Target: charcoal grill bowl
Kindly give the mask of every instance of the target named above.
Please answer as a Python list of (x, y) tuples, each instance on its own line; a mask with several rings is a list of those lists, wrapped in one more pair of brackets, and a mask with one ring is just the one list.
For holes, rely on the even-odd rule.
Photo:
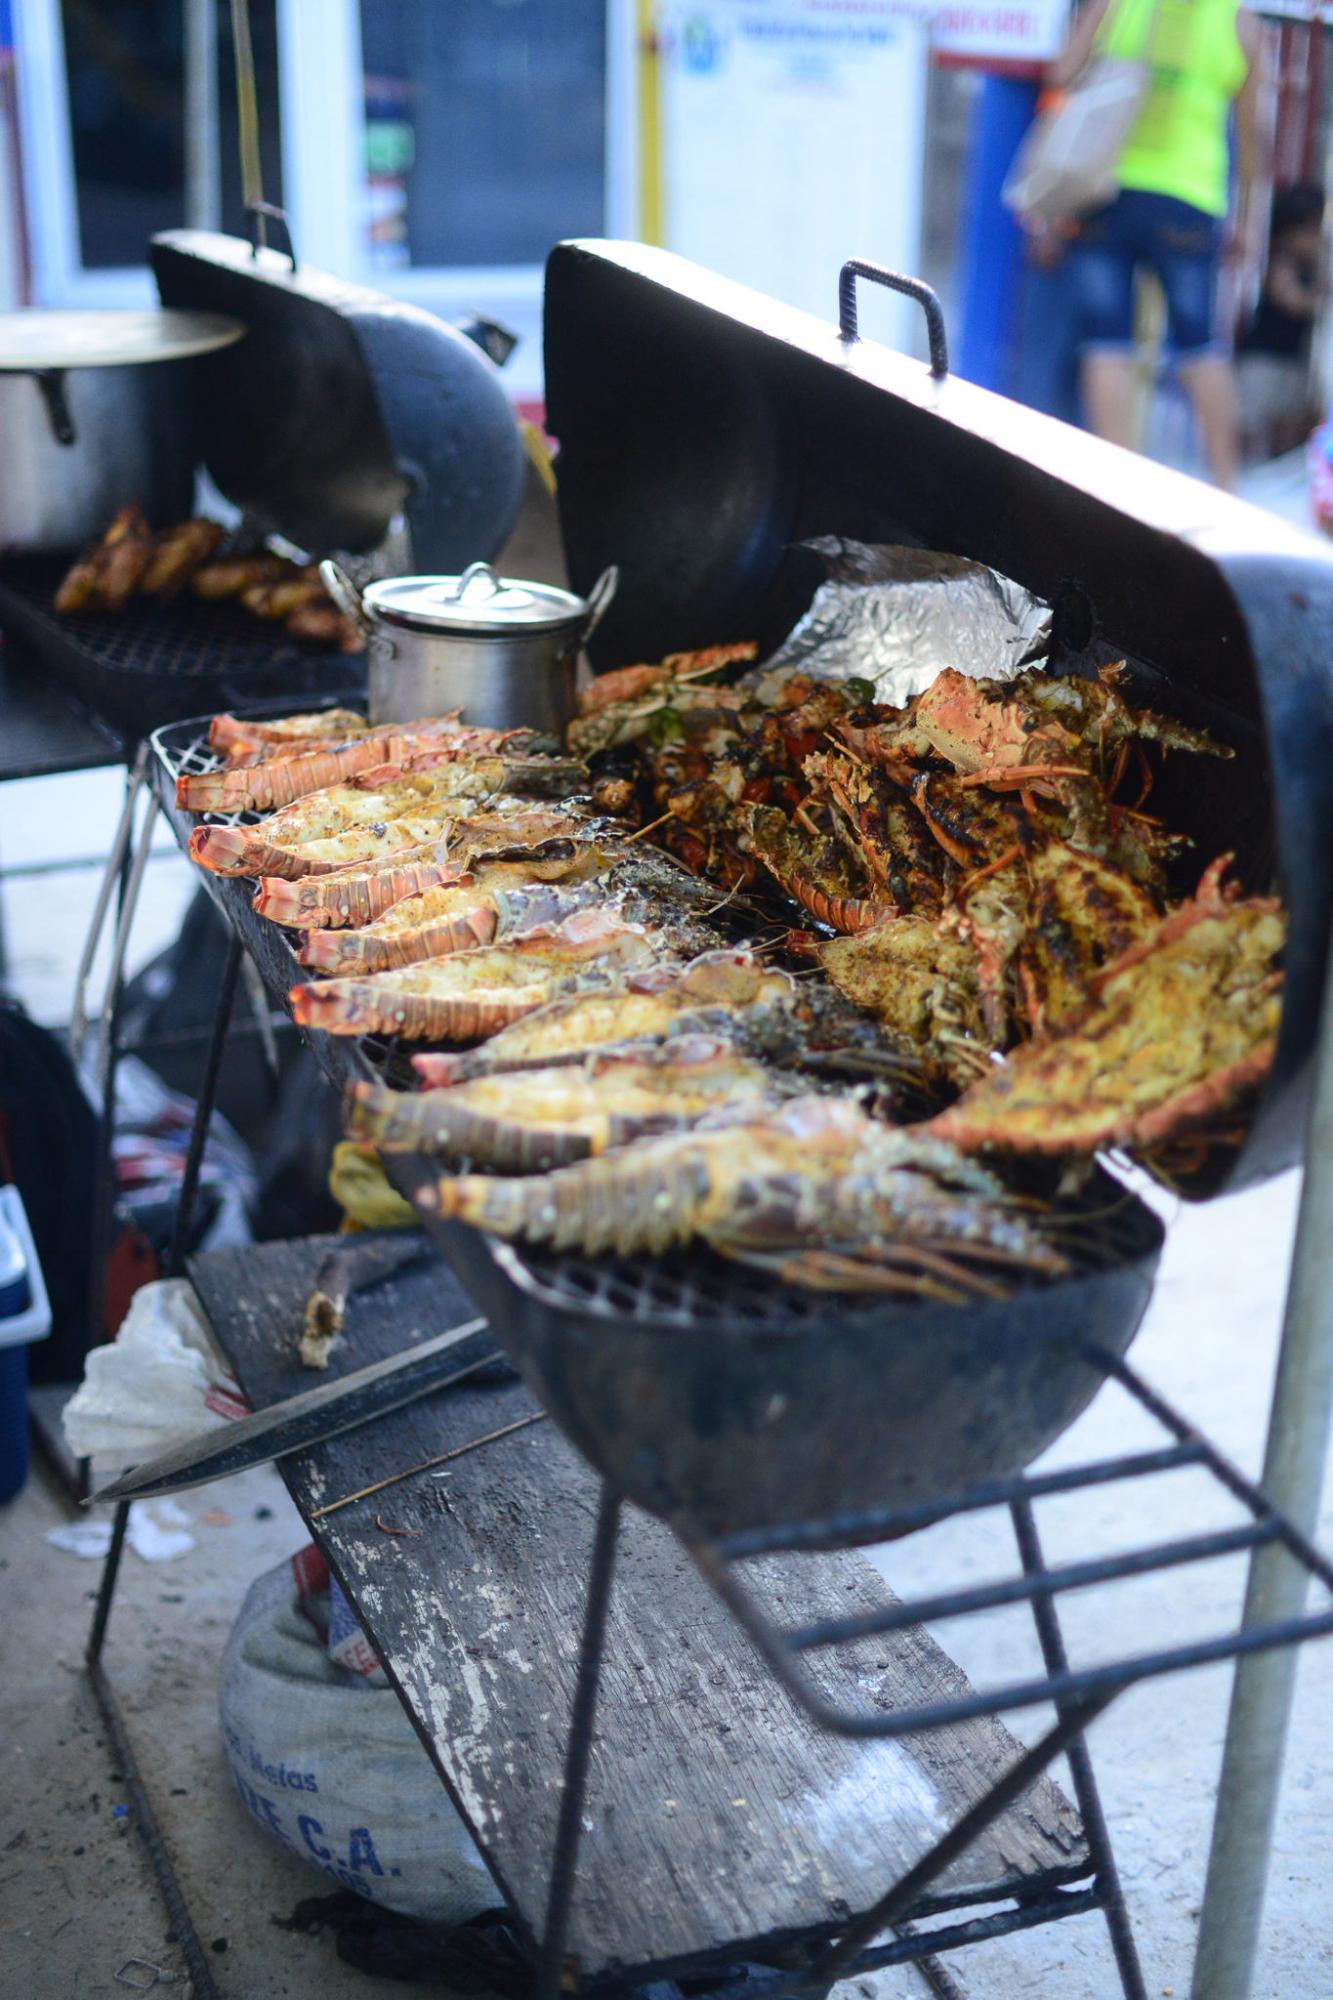
[(645, 1509), (693, 1531), (719, 1535), (905, 1503), (942, 1504), (980, 1482), (1021, 1472), (1064, 1432), (1088, 1405), (1105, 1379), (1092, 1351), (1127, 1352), (1148, 1303), (1164, 1234), (1157, 1217), (1101, 1175), (1095, 1189), (1102, 1204), (1119, 1202), (1109, 1263), (968, 1308), (800, 1292), (692, 1250), (671, 1260), (584, 1260), (519, 1249), (456, 1224), (423, 1218), (537, 1399), (597, 1472)]

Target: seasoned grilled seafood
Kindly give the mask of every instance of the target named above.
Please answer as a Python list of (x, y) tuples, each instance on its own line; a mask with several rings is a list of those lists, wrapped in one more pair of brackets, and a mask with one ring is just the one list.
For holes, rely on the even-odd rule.
[(934, 919), (910, 915), (892, 917), (870, 930), (825, 941), (816, 947), (816, 957), (835, 987), (852, 1002), (876, 1017), (893, 1047), (917, 1056), (932, 1070), (966, 1083), (985, 1070), (989, 1043), (984, 1019), (978, 956), (969, 942)]
[(702, 681), (731, 665), (753, 660), (758, 649), (753, 643), (745, 642), (667, 656), (660, 664), (630, 666), (596, 677), (579, 697), (579, 714), (566, 731), (569, 750), (583, 757), (634, 740), (652, 731), (654, 718), (669, 709), (684, 709), (696, 702), (742, 705), (744, 697), (730, 690), (699, 686)]
[(176, 780), (176, 803), (181, 809), (199, 812), (271, 812), (358, 775), (393, 764), (411, 772), (428, 758), (433, 769), (441, 758), (462, 760), (498, 750), (506, 740), (503, 732), (467, 729), (450, 718), (437, 718), (367, 734), (359, 732), (346, 741), (329, 740), (281, 756), (259, 755), (254, 762), (234, 760), (224, 769), (200, 773), (182, 773)]
[(210, 559), (223, 537), (223, 528), (219, 523), (202, 518), (188, 521), (157, 536), (156, 544), (139, 586), (145, 595), (172, 595), (181, 590), (198, 568)]
[(387, 969), (555, 927), (590, 904), (623, 920), (649, 925), (673, 956), (693, 956), (720, 940), (703, 919), (712, 894), (661, 856), (585, 844), (571, 849), (556, 881), (539, 879), (526, 858), (480, 861), (471, 873), (454, 884), (430, 889), (399, 904), (363, 930), (310, 932), (297, 954), (299, 964), (334, 974)]
[(334, 979), (295, 987), (289, 997), (297, 1024), (342, 1034), (395, 1034), (403, 1038), (466, 1042), (486, 1037), (562, 992), (609, 985), (618, 971), (652, 963), (660, 954), (660, 945), (648, 932), (599, 911), (581, 911), (556, 931), (494, 947), (472, 950), (359, 979)]
[(685, 1129), (725, 1105), (771, 1106), (798, 1090), (793, 1080), (744, 1055), (725, 1040), (695, 1034), (660, 1046), (593, 1052), (576, 1063), (483, 1077), (448, 1088), (405, 1093), (374, 1083), (355, 1084), (349, 1097), (348, 1134), (390, 1151), (416, 1151), (486, 1166), (500, 1173), (537, 1173), (621, 1146), (646, 1135)]
[(789, 974), (767, 966), (748, 950), (718, 950), (703, 955), (683, 967), (658, 966), (626, 974), (611, 991), (575, 994), (555, 1001), (494, 1036), (481, 1048), (458, 1055), (420, 1054), (412, 1060), (427, 1085), (444, 1085), (476, 1076), (581, 1059), (592, 1051), (701, 1032), (732, 1035), (738, 1022), (758, 1014), (774, 1015), (794, 1006), (799, 985)]
[(365, 717), (347, 709), (331, 708), (323, 710), (264, 720), (243, 719), (226, 712), (215, 715), (210, 722), (208, 738), (211, 747), (229, 754), (240, 745), (246, 751), (261, 745), (279, 745), (287, 755), (308, 744), (329, 741), (346, 741), (357, 735), (375, 733), (375, 726), (368, 723)]
[(661, 1045), (698, 1033), (724, 1040), (755, 1060), (820, 1076), (873, 1085), (880, 1095), (902, 1089), (911, 1094), (913, 1117), (924, 1117), (932, 1106), (921, 1103), (921, 1065), (904, 1061), (887, 1048), (877, 1028), (825, 984), (790, 976), (746, 950), (714, 949), (700, 955), (683, 967), (663, 966), (627, 973), (608, 992), (581, 994), (552, 1002), (491, 1038), (483, 1047), (456, 1054), (422, 1054), (412, 1059), (424, 1082), (433, 1086), (525, 1068), (581, 1061), (590, 1051)]
[(1008, 682), (974, 679), (948, 668), (905, 708), (865, 725), (859, 717), (836, 726), (841, 740), (870, 760), (890, 767), (933, 757), (990, 785), (1059, 793), (1059, 780), (1106, 773), (1117, 753), (1137, 740), (1157, 742), (1163, 748), (1224, 757), (1233, 753), (1205, 734), (1147, 710), (1132, 710), (1116, 691), (1124, 662), (1104, 669), (1097, 680), (1055, 676), (1034, 668)]
[(698, 1237), (727, 1254), (765, 1263), (780, 1257), (783, 1276), (827, 1284), (827, 1259), (840, 1261), (840, 1283), (854, 1289), (861, 1257), (876, 1290), (897, 1277), (903, 1289), (930, 1291), (941, 1282), (966, 1287), (970, 1259), (1055, 1275), (1067, 1267), (1063, 1256), (996, 1180), (939, 1142), (877, 1125), (845, 1100), (804, 1096), (772, 1112), (720, 1114), (711, 1126), (637, 1142), (604, 1159), (589, 1159), (535, 1179), (462, 1175), (426, 1185), (415, 1198), (423, 1208), (506, 1237), (517, 1237), (587, 1254), (656, 1252)]
[(561, 766), (559, 759), (484, 757), (442, 759), (429, 770), (406, 770), (400, 765), (381, 765), (274, 812), (257, 826), (205, 826), (194, 829), (189, 845), (190, 857), (218, 873), (295, 877), (361, 861), (379, 859), (439, 837), (444, 824), (485, 802), (491, 815), (502, 809), (506, 785), (543, 790), (556, 783), (555, 769), (577, 775), (581, 767)]
[(582, 867), (581, 848), (620, 841), (627, 829), (617, 822), (582, 816), (577, 801), (556, 809), (515, 802), (526, 809), (502, 813), (469, 813), (447, 824), (437, 837), (403, 849), (380, 865), (355, 865), (290, 880), (262, 876), (254, 900), (255, 911), (285, 926), (314, 931), (368, 925), (403, 901), (454, 882), (481, 858), (526, 860), (533, 879), (558, 880)]
[(1027, 871), (1033, 892), (1026, 934), (1019, 949), (1018, 968), (1028, 1026), (1034, 1032), (1061, 1026), (1085, 1006), (1096, 974), (1133, 946), (1149, 938), (1158, 926), (1159, 912), (1148, 892), (1123, 872), (1064, 843), (1054, 842), (1031, 858)]
[(58, 614), (67, 615), (81, 611), (120, 612), (133, 594), (153, 554), (153, 535), (138, 505), (131, 504), (121, 508), (100, 540), (74, 563), (55, 594), (54, 607)]
[[(295, 956), (302, 966), (337, 974), (378, 971), (488, 945), (517, 931), (572, 913), (573, 909), (540, 905), (525, 918), (523, 891), (539, 886), (531, 863), (521, 858), (499, 861), (481, 860), (451, 883), (433, 886), (401, 902), (363, 929), (309, 930)], [(564, 879), (593, 877), (610, 866), (612, 857), (592, 848), (577, 849), (570, 843), (561, 870)]]
[(1225, 857), (1207, 870), (1196, 895), (1091, 980), (1093, 999), (1062, 1025), (1019, 1047), (1004, 1066), (992, 1069), (929, 1128), (959, 1148), (1050, 1155), (1086, 1154), (1117, 1144), (1144, 1150), (1193, 1133), (1243, 1100), (1271, 1066), (1281, 1014), (1281, 974), (1276, 965), (1286, 934), (1281, 908), (1272, 898), (1233, 898), (1220, 886)]

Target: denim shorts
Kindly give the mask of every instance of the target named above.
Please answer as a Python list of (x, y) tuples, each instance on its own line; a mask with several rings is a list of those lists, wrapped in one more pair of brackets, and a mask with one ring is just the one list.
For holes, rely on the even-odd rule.
[(1134, 340), (1135, 278), (1140, 268), (1153, 272), (1162, 285), (1166, 303), (1168, 344), (1180, 358), (1197, 358), (1206, 352), (1222, 352), (1215, 328), (1215, 294), (1223, 221), (1173, 197), (1140, 190), (1122, 190), (1110, 204), (1083, 218), (1071, 254), (1078, 342), (1081, 348), (1130, 349)]

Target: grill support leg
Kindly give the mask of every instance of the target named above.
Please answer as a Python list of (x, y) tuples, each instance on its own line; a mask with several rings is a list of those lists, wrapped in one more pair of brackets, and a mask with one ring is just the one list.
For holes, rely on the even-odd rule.
[(582, 1827), (583, 1810), (622, 1503), (621, 1495), (605, 1482), (602, 1487), (594, 1539), (583, 1633), (566, 1752), (562, 1795), (534, 2000), (558, 2000), (563, 1980), (565, 1947)]
[[(1308, 1537), (1314, 1530), (1322, 1493), (1333, 1401), (1333, 1239), (1333, 951), (1325, 981), (1305, 1155), (1305, 1170), (1261, 1484), (1264, 1497)], [(1237, 1659), (1193, 1978), (1193, 2000), (1249, 2000), (1297, 1666), (1296, 1649), (1285, 1647)], [(1243, 1617), (1245, 1627), (1299, 1617), (1308, 1596), (1308, 1570), (1277, 1542), (1252, 1553)]]
[(190, 1230), (208, 1129), (214, 1107), (221, 1064), (241, 966), (242, 948), (238, 933), (230, 933), (218, 1001), (196, 1104), (166, 1267), (166, 1276), (183, 1276), (188, 1251)]
[(817, 1956), (793, 1991), (819, 1996), (843, 1975), (863, 1947), (909, 1914), (928, 1886), (959, 1858), (984, 1830), (1025, 1792), (1056, 1757), (1067, 1750), (1114, 1698), (1115, 1689), (1067, 1703), (1048, 1732), (1013, 1765), (904, 1876), (844, 1931), (835, 1943)]
[[(114, 1511), (111, 1541), (103, 1566), (86, 1655), (88, 1674), (118, 1760), (126, 1773), (132, 1809), (171, 1922), (184, 1955), (198, 2000), (219, 2000), (219, 1994), (140, 1774), (116, 1693), (101, 1660), (126, 1540), (131, 1503), (122, 1500)], [(195, 1110), (165, 1273), (171, 1277), (183, 1274), (203, 1156), (243, 956), (239, 936), (231, 935)], [(110, 1205), (109, 1136), (113, 1117), (121, 966), (155, 816), (151, 810), (142, 832), (118, 925), (116, 960), (104, 1010), (104, 1127), (108, 1149), (105, 1221), (109, 1225)], [(95, 1298), (100, 1312), (105, 1247), (95, 1269)]]
[[(1146, 2000), (1146, 1990), (1086, 1739), (1081, 1735), (1070, 1742), (1066, 1755), (1125, 2000)], [(1047, 1673), (1062, 1674), (1068, 1669), (1068, 1658), (1055, 1604), (1049, 1593), (1039, 1592), (1032, 1600), (1033, 1615)], [(1011, 1502), (1011, 1515), (1019, 1554), (1026, 1575), (1041, 1574), (1045, 1565), (1031, 1502), (1022, 1499)], [(1067, 1704), (1057, 1704), (1062, 1715)]]

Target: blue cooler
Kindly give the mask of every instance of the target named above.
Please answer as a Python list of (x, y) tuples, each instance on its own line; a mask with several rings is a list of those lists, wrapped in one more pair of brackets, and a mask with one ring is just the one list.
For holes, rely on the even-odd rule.
[(50, 1333), (51, 1315), (43, 1277), (18, 1189), (12, 1185), (0, 1187), (0, 1502), (13, 1498), (25, 1484), (28, 1468), (27, 1346)]

